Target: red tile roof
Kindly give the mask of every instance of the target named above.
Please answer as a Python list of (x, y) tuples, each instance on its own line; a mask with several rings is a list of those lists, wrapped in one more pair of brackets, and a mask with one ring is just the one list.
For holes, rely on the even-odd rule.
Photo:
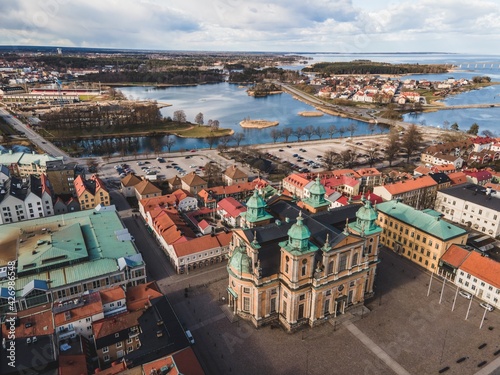
[(401, 181), (391, 184), (383, 185), (390, 194), (395, 195), (401, 194), (407, 192), (429, 187), (433, 186), (437, 186), (437, 182), (429, 176), (422, 176), (415, 179), (411, 178), (411, 179)]
[(107, 288), (99, 291), (101, 298), (102, 303), (105, 304), (109, 303), (123, 299), (125, 299), (125, 292), (122, 287), (118, 286), (114, 286), (116, 287)]
[(132, 286), (127, 288), (126, 294), (127, 308), (130, 311), (135, 311), (143, 309), (150, 299), (151, 300), (163, 296), (163, 295), (155, 281), (144, 284), (140, 284), (136, 286)]
[(134, 327), (139, 325), (138, 319), (144, 312), (139, 310), (140, 311), (129, 312), (102, 319), (98, 321), (93, 323), (93, 330), (95, 339), (102, 338), (121, 331), (130, 328)]
[(121, 184), (126, 187), (134, 186), (138, 184), (141, 180), (140, 178), (131, 173), (121, 179)]
[(461, 172), (455, 172), (448, 174), (448, 176), (451, 180), (453, 185), (457, 185), (459, 184), (466, 183), (467, 181), (467, 179), (465, 173)]
[(471, 251), (469, 256), (465, 259), (460, 268), (462, 270), (488, 283), (496, 288), (500, 288), (500, 263), (479, 253), (475, 251)]
[(201, 237), (182, 243), (174, 244), (173, 248), (177, 256), (180, 257), (188, 255), (195, 254), (202, 251), (212, 249), (228, 246), (230, 242), (232, 237), (232, 233), (231, 232), (227, 233), (220, 233), (214, 236), (208, 235)]
[(221, 209), (227, 212), (228, 215), (232, 217), (238, 217), (242, 212), (246, 212), (246, 207), (242, 205), (242, 203), (231, 197), (227, 197), (218, 202), (217, 207), (218, 205), (218, 209)]
[(441, 260), (456, 268), (459, 268), (462, 263), (467, 257), (469, 254), (471, 252), (459, 246), (455, 245), (451, 245), (441, 258)]
[(80, 354), (76, 355), (59, 355), (59, 370), (58, 375), (87, 375), (87, 362), (85, 354)]
[(228, 177), (234, 180), (235, 179), (248, 178), (248, 175), (241, 170), (235, 165), (232, 165), (225, 170), (224, 174)]
[[(62, 326), (71, 322), (84, 319), (98, 314), (103, 312), (103, 308), (101, 298), (99, 292), (94, 292), (87, 296), (80, 297), (84, 302), (83, 306), (79, 306), (65, 312), (54, 314), (54, 321), (56, 327)], [(69, 319), (67, 316), (69, 311)]]

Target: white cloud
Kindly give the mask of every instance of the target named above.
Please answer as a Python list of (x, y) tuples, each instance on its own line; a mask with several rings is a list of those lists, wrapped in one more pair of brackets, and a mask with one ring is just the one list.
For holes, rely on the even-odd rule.
[(390, 2), (379, 0), (253, 0), (188, 0), (167, 2), (160, 0), (117, 0), (76, 2), (65, 0), (46, 0), (42, 2), (0, 0), (0, 44), (14, 45), (19, 44), (85, 46), (150, 49), (218, 50), (347, 51), (363, 52), (382, 51), (414, 51), (491, 52), (488, 47), (500, 41), (500, 6), (494, 0), (478, 0), (473, 3), (465, 0), (402, 0)]

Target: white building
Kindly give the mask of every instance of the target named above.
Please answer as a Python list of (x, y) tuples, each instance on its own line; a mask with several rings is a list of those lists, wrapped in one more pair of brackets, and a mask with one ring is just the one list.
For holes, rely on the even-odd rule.
[(0, 224), (16, 222), (31, 219), (50, 216), (54, 215), (54, 211), (52, 193), (46, 176), (43, 174), (38, 178), (31, 175), (24, 181), (15, 177), (0, 185)]
[(439, 273), (444, 277), (452, 281), (461, 289), (497, 308), (500, 308), (500, 263), (492, 259), (477, 251), (470, 251), (456, 245), (452, 245), (442, 257), (440, 261)]
[(443, 214), (445, 219), (473, 228), (473, 229), (493, 237), (500, 235), (500, 194), (494, 190), (479, 185), (471, 184), (462, 184), (438, 191), (435, 204), (435, 210)]

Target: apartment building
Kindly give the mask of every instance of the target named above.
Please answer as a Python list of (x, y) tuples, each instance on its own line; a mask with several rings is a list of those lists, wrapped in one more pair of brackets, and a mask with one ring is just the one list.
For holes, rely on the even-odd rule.
[(491, 188), (469, 183), (465, 184), (456, 185), (438, 192), (435, 205), (435, 210), (441, 213), (446, 219), (493, 237), (500, 235), (500, 194), (495, 190)]

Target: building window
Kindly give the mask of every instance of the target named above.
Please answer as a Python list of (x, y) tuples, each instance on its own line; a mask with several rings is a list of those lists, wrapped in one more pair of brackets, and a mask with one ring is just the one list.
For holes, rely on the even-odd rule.
[(304, 276), (306, 275), (307, 267), (307, 261), (305, 258), (302, 262), (301, 275)]
[(244, 293), (250, 293), (250, 288), (246, 287), (244, 287), (243, 290)]
[(109, 351), (109, 347), (107, 346), (105, 347), (103, 347), (102, 350), (103, 353), (108, 353)]
[(243, 310), (247, 312), (251, 311), (250, 310), (250, 298), (248, 297), (244, 297), (243, 300)]
[(301, 301), (305, 300), (305, 294), (301, 294), (299, 297), (300, 302)]
[(271, 313), (275, 313), (276, 311), (276, 298), (271, 298), (270, 303), (270, 311)]
[(339, 267), (339, 272), (344, 271), (346, 269), (347, 265), (347, 254), (343, 254), (340, 256)]
[(358, 263), (358, 253), (354, 253), (353, 255), (352, 262), (352, 266), (356, 266)]
[(328, 265), (328, 269), (327, 274), (332, 274), (334, 269), (334, 261), (332, 261), (334, 260), (330, 261)]
[(121, 348), (122, 346), (122, 342), (117, 342), (116, 344), (116, 348)]
[(106, 362), (110, 360), (110, 359), (109, 355), (104, 355), (103, 360)]
[(118, 338), (119, 337), (119, 333), (115, 333), (115, 338)]

